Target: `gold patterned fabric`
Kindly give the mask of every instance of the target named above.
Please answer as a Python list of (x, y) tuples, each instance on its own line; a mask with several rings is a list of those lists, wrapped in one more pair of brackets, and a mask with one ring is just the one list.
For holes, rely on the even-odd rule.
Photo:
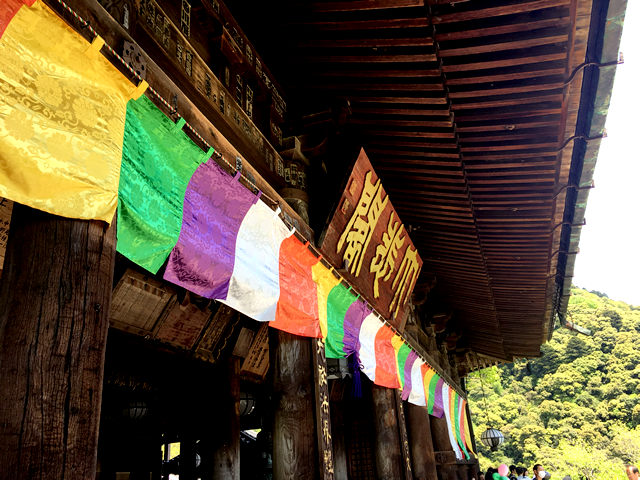
[(116, 208), (127, 100), (135, 87), (100, 54), (91, 59), (85, 54), (90, 44), (76, 33), (42, 2), (37, 1), (32, 7), (22, 6), (7, 27), (0, 41), (0, 195), (29, 206), (57, 215), (73, 218), (112, 221)]

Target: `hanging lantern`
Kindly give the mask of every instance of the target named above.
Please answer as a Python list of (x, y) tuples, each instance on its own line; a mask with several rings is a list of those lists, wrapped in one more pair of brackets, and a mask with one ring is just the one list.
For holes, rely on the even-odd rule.
[(239, 405), (239, 410), (240, 416), (245, 416), (251, 414), (255, 407), (255, 399), (252, 393), (248, 392), (240, 392)]
[(123, 416), (129, 420), (139, 420), (146, 416), (148, 412), (147, 404), (143, 401), (131, 401), (127, 407), (123, 408), (122, 412)]
[(499, 446), (504, 442), (504, 435), (498, 430), (493, 428), (489, 428), (481, 434), (481, 440), (483, 444), (490, 448), (491, 451), (496, 451)]

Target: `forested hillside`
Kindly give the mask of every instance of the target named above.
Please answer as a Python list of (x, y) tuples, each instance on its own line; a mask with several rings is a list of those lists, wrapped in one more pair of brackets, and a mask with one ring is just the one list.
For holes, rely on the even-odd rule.
[[(592, 336), (584, 336), (558, 326), (551, 341), (542, 346), (543, 356), (481, 371), (468, 377), (467, 384), (477, 445), (482, 469), (502, 463), (532, 467), (533, 463), (540, 463), (558, 480), (569, 474), (575, 480), (579, 478), (617, 480), (625, 480), (624, 463), (640, 463), (640, 308), (609, 299), (605, 294), (573, 288), (567, 319), (592, 331)], [(489, 426), (500, 429), (505, 434), (505, 442), (495, 453), (481, 444), (480, 435)], [(486, 396), (486, 410), (482, 393), (483, 382)]]

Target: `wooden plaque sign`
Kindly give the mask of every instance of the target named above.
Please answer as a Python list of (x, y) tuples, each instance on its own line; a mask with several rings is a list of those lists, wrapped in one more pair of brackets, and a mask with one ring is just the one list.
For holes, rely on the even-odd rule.
[(394, 208), (367, 156), (362, 148), (357, 159), (320, 241), (321, 252), (363, 296), (366, 301), (396, 326), (401, 326), (408, 312), (408, 302), (420, 272), (423, 263), (406, 229)]

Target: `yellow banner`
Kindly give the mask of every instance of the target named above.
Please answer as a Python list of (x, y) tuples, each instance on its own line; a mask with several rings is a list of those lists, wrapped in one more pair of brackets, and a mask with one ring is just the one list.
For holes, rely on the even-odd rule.
[(53, 11), (39, 1), (31, 7), (22, 6), (0, 39), (0, 195), (40, 210), (69, 218), (112, 220), (116, 209), (127, 98), (135, 87), (100, 54), (96, 51), (101, 39), (91, 45), (63, 22)]

